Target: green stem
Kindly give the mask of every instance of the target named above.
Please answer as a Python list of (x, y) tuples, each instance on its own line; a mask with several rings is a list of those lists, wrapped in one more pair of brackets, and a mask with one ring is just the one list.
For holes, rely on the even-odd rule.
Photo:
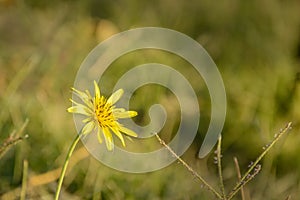
[(55, 200), (58, 200), (59, 198), (59, 196), (61, 189), (63, 181), (66, 171), (70, 158), (71, 157), (74, 150), (77, 144), (80, 139), (81, 134), (78, 134), (74, 140), (71, 146), (70, 147), (64, 163), (59, 180), (56, 193), (55, 198)]

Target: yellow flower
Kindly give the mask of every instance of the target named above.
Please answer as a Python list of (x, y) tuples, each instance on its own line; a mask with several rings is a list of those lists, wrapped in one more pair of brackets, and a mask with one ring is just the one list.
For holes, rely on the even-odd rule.
[(112, 131), (121, 141), (123, 146), (125, 146), (124, 139), (122, 133), (133, 137), (137, 137), (137, 134), (133, 131), (125, 127), (117, 121), (119, 119), (126, 118), (130, 118), (136, 116), (138, 112), (132, 111), (127, 111), (123, 108), (116, 108), (114, 104), (119, 100), (123, 93), (122, 89), (118, 90), (114, 93), (107, 99), (103, 96), (100, 95), (100, 90), (96, 81), (94, 81), (95, 95), (93, 98), (87, 89), (85, 92), (76, 90), (75, 88), (72, 88), (73, 92), (82, 100), (84, 104), (78, 103), (71, 99), (70, 100), (73, 104), (73, 106), (67, 109), (68, 112), (73, 113), (81, 114), (87, 116), (87, 118), (83, 120), (84, 126), (82, 129), (82, 134), (84, 135), (89, 133), (93, 131), (93, 130), (97, 130), (97, 137), (99, 142), (102, 143), (102, 135), (104, 136), (106, 144), (108, 150), (113, 150), (114, 146)]

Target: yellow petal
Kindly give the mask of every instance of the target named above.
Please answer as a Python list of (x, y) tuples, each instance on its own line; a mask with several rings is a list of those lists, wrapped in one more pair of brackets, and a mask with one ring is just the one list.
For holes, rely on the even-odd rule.
[(131, 137), (127, 136), (125, 136), (126, 138), (132, 142), (133, 141)]
[(71, 99), (69, 99), (72, 103), (78, 106), (87, 107), (87, 109), (90, 109), (94, 107), (89, 108), (87, 105), (85, 105), (78, 103)]
[(122, 112), (114, 112), (114, 116), (117, 118), (129, 118), (133, 117), (137, 115), (137, 112), (135, 111), (124, 111)]
[(121, 126), (120, 127), (120, 131), (128, 135), (133, 137), (137, 137), (137, 134), (133, 131), (125, 127)]
[(71, 89), (75, 92), (73, 93), (78, 96), (85, 104), (91, 108), (93, 108), (93, 105), (91, 101), (92, 99), (88, 97), (90, 96), (85, 93), (78, 90), (74, 88)]
[(94, 121), (92, 121), (86, 124), (85, 125), (82, 130), (82, 134), (85, 135), (89, 133), (95, 128), (95, 124)]
[(100, 89), (96, 81), (94, 79), (94, 83), (95, 95), (96, 98), (100, 98)]
[(87, 123), (93, 120), (93, 118), (89, 117), (81, 121), (84, 123)]
[(83, 105), (79, 103), (78, 103), (71, 99), (69, 99), (73, 104), (78, 105)]
[(111, 95), (107, 101), (109, 103), (112, 105), (114, 104), (120, 99), (124, 92), (122, 89), (120, 89), (118, 90)]
[(73, 106), (67, 109), (68, 112), (73, 113), (82, 114), (88, 116), (90, 116), (92, 112), (88, 107), (80, 105), (81, 106)]
[(100, 127), (98, 127), (97, 136), (99, 144), (100, 143), (102, 143), (102, 140), (101, 135), (102, 131)]
[(125, 146), (125, 142), (123, 136), (120, 132), (120, 131), (115, 128), (111, 127), (110, 128), (117, 136), (121, 141), (123, 146)]
[(91, 98), (92, 100), (92, 97), (89, 91), (87, 90), (85, 90), (85, 92), (90, 100)]
[(112, 136), (108, 128), (103, 128), (102, 131), (103, 129), (103, 133), (105, 140), (107, 148), (109, 151), (112, 151), (114, 147), (113, 140)]

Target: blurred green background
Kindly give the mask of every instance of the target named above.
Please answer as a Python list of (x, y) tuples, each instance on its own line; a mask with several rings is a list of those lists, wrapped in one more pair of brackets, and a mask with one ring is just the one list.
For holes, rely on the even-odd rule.
[[(81, 62), (97, 44), (112, 35), (136, 27), (155, 26), (169, 28), (184, 33), (197, 41), (205, 48), (217, 65), (223, 78), (226, 90), (228, 103), (227, 116), (223, 133), (223, 166), (226, 191), (229, 191), (237, 181), (233, 160), (234, 155), (238, 158), (242, 172), (246, 171), (248, 164), (262, 152), (262, 147), (273, 139), (274, 135), (289, 121), (293, 121), (293, 128), (262, 161), (262, 171), (245, 189), (247, 199), (285, 199), (290, 195), (292, 199), (298, 199), (300, 195), (300, 144), (299, 125), (300, 113), (300, 2), (296, 0), (285, 1), (273, 0), (256, 0), (250, 1), (234, 0), (212, 3), (208, 0), (173, 1), (169, 0), (161, 1), (120, 1), (98, 0), (76, 1), (0, 0), (0, 146), (28, 133), (29, 138), (20, 141), (2, 154), (0, 158), (0, 199), (20, 199), (22, 181), (27, 183), (26, 199), (53, 199), (59, 174), (57, 169), (62, 166), (67, 151), (76, 133), (72, 117), (66, 110), (71, 104), (68, 99), (72, 96), (70, 90)], [(214, 199), (208, 191), (200, 187), (200, 183), (182, 166), (176, 162), (161, 170), (145, 174), (131, 174), (119, 172), (103, 165), (85, 151), (83, 145), (79, 144), (73, 158), (63, 185), (62, 199)], [(218, 186), (217, 171), (212, 154), (203, 159), (197, 159), (197, 153), (210, 121), (210, 98), (206, 87), (201, 77), (194, 76), (193, 70), (186, 62), (173, 55), (157, 51), (146, 50), (131, 53), (118, 59), (106, 73), (101, 86), (103, 93), (108, 96), (117, 79), (130, 68), (138, 64), (153, 62), (166, 64), (175, 68), (189, 79), (198, 96), (201, 113), (198, 135), (193, 144), (182, 157), (197, 171), (216, 187)], [(139, 111), (136, 122), (145, 125), (148, 121), (148, 108), (154, 103), (162, 103), (168, 112), (168, 120), (161, 134), (166, 141), (170, 140), (180, 121), (178, 103), (175, 97), (163, 88), (156, 86), (146, 86), (137, 91), (131, 103), (132, 109)], [(159, 148), (158, 142), (154, 140), (146, 141), (135, 139), (128, 145), (143, 145), (148, 148)], [(30, 120), (22, 132), (21, 129), (26, 119)], [(28, 161), (28, 170), (24, 170), (24, 159)], [(21, 181), (25, 171), (27, 178)]]

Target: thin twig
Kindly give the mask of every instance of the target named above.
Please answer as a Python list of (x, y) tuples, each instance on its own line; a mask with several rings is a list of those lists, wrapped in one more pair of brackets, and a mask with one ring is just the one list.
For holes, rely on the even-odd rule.
[[(237, 172), (238, 180), (239, 181), (241, 181), (241, 177), (242, 179), (241, 174), (238, 160), (235, 156), (233, 159), (234, 159), (235, 167)], [(244, 187), (241, 187), (241, 196), (242, 200), (246, 200), (245, 199)]]
[(221, 190), (223, 197), (224, 200), (226, 200), (226, 196), (225, 191), (223, 177), (222, 173), (221, 158), (221, 143), (222, 137), (220, 136), (218, 140), (217, 151), (217, 162), (218, 170), (220, 185)]
[(160, 143), (161, 144), (178, 160), (183, 166), (187, 168), (188, 172), (189, 171), (203, 183), (207, 188), (209, 190), (213, 193), (214, 193), (214, 195), (220, 199), (223, 199), (221, 195), (211, 186), (204, 180), (204, 178), (195, 171), (183, 160), (164, 142), (158, 135), (159, 134), (155, 134), (156, 137)]
[(21, 135), (24, 131), (29, 122), (28, 117), (22, 125), (21, 128), (17, 131), (14, 130), (5, 141), (1, 144), (0, 145), (0, 159), (10, 147), (16, 144), (22, 140), (28, 138), (28, 137), (27, 133), (25, 136), (18, 136)]
[(232, 190), (230, 194), (228, 196), (227, 200), (231, 200), (243, 186), (244, 186), (251, 180), (259, 173), (261, 169), (261, 165), (256, 165), (256, 168), (255, 166), (253, 174), (248, 174), (248, 175), (244, 181), (242, 181), (240, 185), (236, 189)]
[(2, 145), (1, 143), (0, 150), (0, 159), (10, 148), (11, 147), (21, 141), (28, 138), (29, 136), (26, 134), (25, 136), (21, 136), (14, 138), (12, 136), (8, 136), (10, 137), (6, 139)]
[(251, 166), (249, 169), (242, 178), (241, 181), (239, 181), (232, 191), (228, 196), (228, 200), (230, 200), (242, 185), (246, 185), (244, 183), (246, 180), (248, 183), (247, 179), (248, 179), (250, 174), (253, 170), (254, 169), (258, 166), (258, 164), (262, 159), (269, 151), (278, 141), (284, 134), (285, 133), (291, 128), (292, 122), (289, 122), (284, 129), (280, 130), (280, 132), (279, 133), (275, 135), (275, 139), (269, 144), (266, 146), (265, 146), (264, 150), (256, 160)]
[(13, 145), (18, 143), (20, 141), (28, 137), (26, 134), (25, 137), (20, 137), (14, 138), (10, 137), (6, 139), (6, 140), (0, 147), (0, 156), (1, 158), (2, 154), (4, 154), (5, 151), (8, 150), (9, 147)]

